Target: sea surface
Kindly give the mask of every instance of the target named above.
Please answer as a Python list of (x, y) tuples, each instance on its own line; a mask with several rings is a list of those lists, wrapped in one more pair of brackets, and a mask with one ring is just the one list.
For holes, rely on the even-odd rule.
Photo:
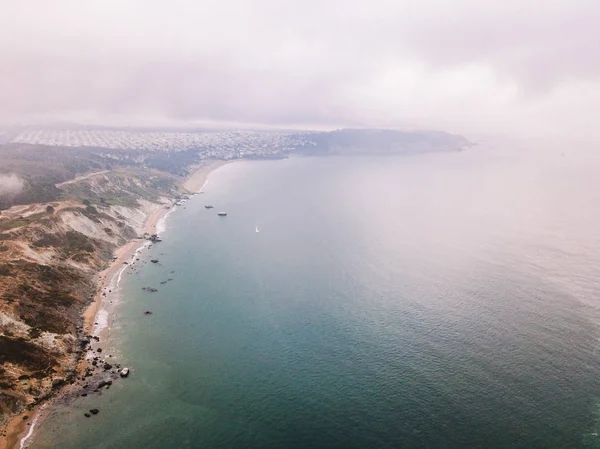
[[(600, 281), (600, 156), (592, 149), (571, 146), (520, 145), (508, 143), (478, 145), (464, 152), (404, 157), (299, 157), (274, 161), (242, 161), (222, 167), (212, 174), (203, 192), (169, 215), (161, 243), (142, 253), (139, 273), (122, 277), (120, 303), (105, 351), (133, 372), (99, 396), (90, 396), (55, 410), (38, 431), (34, 448), (563, 448), (600, 447)], [(83, 412), (99, 407), (99, 415), (85, 419)], [(154, 294), (141, 289), (147, 286), (160, 290)], [(142, 263), (157, 257), (159, 264)]]

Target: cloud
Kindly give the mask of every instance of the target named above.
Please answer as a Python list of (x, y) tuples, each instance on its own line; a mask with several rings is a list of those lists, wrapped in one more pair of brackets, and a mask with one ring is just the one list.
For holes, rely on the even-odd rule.
[(0, 194), (11, 194), (18, 193), (22, 190), (24, 186), (24, 182), (20, 177), (13, 173), (12, 174), (4, 175), (0, 174)]
[[(24, 0), (6, 5), (0, 23), (0, 53), (3, 68), (0, 72), (0, 120), (34, 119), (38, 117), (117, 117), (134, 119), (147, 117), (176, 122), (200, 120), (262, 123), (271, 125), (390, 126), (438, 127), (460, 132), (479, 131), (565, 130), (580, 129), (579, 120), (597, 111), (600, 88), (600, 30), (595, 23), (600, 14), (599, 1), (533, 0), (526, 2), (515, 0), (424, 0), (419, 2), (396, 0), (295, 0), (284, 2), (273, 0), (208, 0), (201, 3), (189, 0), (103, 0), (58, 0), (54, 2)], [(586, 85), (585, 102), (577, 96)]]

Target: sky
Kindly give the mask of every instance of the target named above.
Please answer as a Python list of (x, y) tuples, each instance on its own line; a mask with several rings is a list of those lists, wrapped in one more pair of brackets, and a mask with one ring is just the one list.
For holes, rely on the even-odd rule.
[(573, 136), (594, 139), (600, 107), (600, 0), (361, 0), (0, 0), (0, 123), (9, 124), (66, 120), (88, 124), (115, 124), (126, 125), (216, 123), (260, 124), (265, 126), (311, 128), (367, 127), (439, 129), (463, 134), (494, 133), (545, 136)]

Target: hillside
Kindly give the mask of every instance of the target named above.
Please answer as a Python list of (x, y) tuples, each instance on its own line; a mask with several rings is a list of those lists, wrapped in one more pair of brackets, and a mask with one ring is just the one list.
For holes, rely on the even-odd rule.
[[(149, 150), (123, 150), (94, 147), (65, 147), (11, 143), (0, 146), (0, 211), (14, 205), (54, 201), (63, 197), (64, 193), (57, 185), (91, 173), (121, 169), (152, 169), (172, 175), (183, 176), (188, 174), (187, 168), (200, 160), (196, 153), (187, 151), (177, 152), (161, 152)], [(20, 184), (15, 188), (3, 189), (5, 176), (17, 176)]]
[(85, 345), (81, 314), (96, 292), (96, 274), (110, 262), (116, 248), (141, 235), (143, 223), (148, 215), (179, 195), (177, 188), (180, 178), (167, 173), (150, 169), (132, 168), (120, 168), (66, 183), (57, 188), (56, 201), (11, 207), (0, 214), (0, 364), (0, 424), (12, 414), (37, 403), (52, 395), (56, 389), (73, 380), (75, 367)]

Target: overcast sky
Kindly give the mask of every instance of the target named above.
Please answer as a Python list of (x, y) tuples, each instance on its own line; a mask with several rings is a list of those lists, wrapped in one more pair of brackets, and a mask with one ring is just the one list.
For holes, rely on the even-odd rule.
[(477, 132), (592, 136), (598, 132), (596, 124), (600, 116), (600, 1), (596, 0), (412, 0), (52, 0), (0, 0), (0, 122), (9, 123), (61, 119), (89, 122), (136, 124), (218, 121), (284, 126), (319, 127), (357, 126), (443, 129), (466, 134)]

